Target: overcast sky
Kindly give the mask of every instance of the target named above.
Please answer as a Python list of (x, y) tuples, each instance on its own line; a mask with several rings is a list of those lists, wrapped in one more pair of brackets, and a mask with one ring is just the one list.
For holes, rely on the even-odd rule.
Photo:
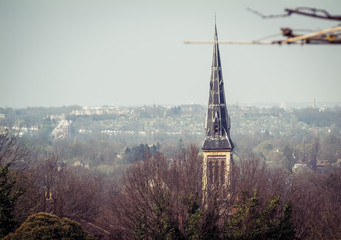
[[(214, 15), (216, 15), (219, 40), (254, 40), (280, 32), (280, 27), (290, 27), (296, 29), (318, 30), (335, 26), (341, 22), (314, 19), (295, 15), (288, 18), (281, 18), (264, 20), (246, 10), (250, 7), (266, 14), (284, 13), (284, 8), (294, 8), (302, 6), (322, 8), (336, 15), (341, 15), (341, 0), (220, 0), (186, 0), (153, 0), (147, 1), (135, 0), (0, 0), (0, 107), (57, 106), (78, 104), (84, 106), (117, 105), (167, 104), (174, 105), (190, 103), (206, 104), (208, 100), (208, 92), (212, 51), (212, 45), (183, 45), (184, 40), (213, 40), (214, 28)], [(311, 102), (315, 96), (316, 101), (341, 101), (341, 46), (254, 46), (220, 45), (221, 56), (226, 97), (229, 104), (237, 103), (270, 102)]]

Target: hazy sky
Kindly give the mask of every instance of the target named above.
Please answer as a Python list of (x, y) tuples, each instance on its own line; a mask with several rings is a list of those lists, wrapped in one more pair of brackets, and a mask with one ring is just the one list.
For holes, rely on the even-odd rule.
[[(266, 14), (284, 13), (284, 8), (293, 8), (303, 6), (327, 9), (332, 14), (341, 15), (341, 0), (205, 0), (181, 1), (173, 0), (90, 0), (0, 0), (0, 107), (57, 106), (78, 104), (90, 106), (107, 105), (176, 104), (193, 103), (206, 104), (208, 100), (208, 92), (212, 51), (212, 45), (184, 45), (183, 40), (213, 40), (214, 28), (214, 16), (216, 12), (219, 40), (254, 40), (280, 32), (281, 27), (317, 30), (335, 26), (341, 22), (313, 19), (296, 15), (286, 18), (264, 20), (245, 10), (248, 6)], [(252, 46), (220, 45), (221, 56), (227, 103), (278, 102), (311, 102), (314, 96), (317, 101), (341, 101), (341, 46)]]

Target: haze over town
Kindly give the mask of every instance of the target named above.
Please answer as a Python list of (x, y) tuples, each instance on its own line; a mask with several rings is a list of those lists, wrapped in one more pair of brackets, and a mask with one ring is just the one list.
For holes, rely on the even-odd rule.
[[(95, 106), (105, 105), (182, 104), (190, 103), (207, 104), (212, 49), (211, 45), (183, 45), (184, 40), (212, 40), (214, 31), (214, 15), (216, 15), (219, 40), (254, 40), (280, 32), (280, 27), (290, 27), (294, 29), (309, 29), (314, 31), (335, 26), (337, 22), (313, 19), (301, 16), (264, 20), (245, 10), (249, 7), (267, 14), (283, 13), (285, 8), (292, 8), (304, 6), (324, 9), (335, 15), (341, 14), (341, 2), (335, 0), (313, 1), (306, 2), (302, 0), (291, 2), (280, 0), (275, 2), (268, 0), (253, 1), (249, 0), (239, 1), (137, 1), (133, 0), (123, 1), (79, 1), (6, 0), (0, 2), (0, 28), (2, 35), (0, 42), (0, 84), (2, 91), (0, 98), (0, 107), (10, 107), (80, 105)], [(341, 89), (339, 57), (341, 53), (341, 46), (249, 46), (221, 45), (220, 47), (227, 100), (229, 104), (260, 102), (311, 102), (315, 96), (317, 102), (341, 102), (339, 91)]]
[[(330, 28), (340, 23), (297, 16), (265, 20), (246, 10), (247, 6), (266, 14), (283, 13), (284, 8), (310, 7), (311, 13), (324, 13), (313, 9), (325, 9), (333, 15), (341, 16), (341, 4), (331, 0), (319, 1), (315, 0), (290, 2), (282, 0), (195, 0), (180, 1), (158, 0), (97, 0), (1, 0), (0, 8), (0, 138), (0, 240), (34, 239), (123, 240), (139, 239), (224, 240), (269, 239), (304, 240), (341, 239), (341, 107), (339, 58), (341, 51), (340, 45), (328, 46), (273, 46), (219, 45), (185, 45), (184, 40), (242, 40), (247, 41), (261, 39), (286, 27), (303, 32)], [(339, 32), (316, 39), (305, 39), (310, 42), (326, 40), (340, 43), (341, 26)]]

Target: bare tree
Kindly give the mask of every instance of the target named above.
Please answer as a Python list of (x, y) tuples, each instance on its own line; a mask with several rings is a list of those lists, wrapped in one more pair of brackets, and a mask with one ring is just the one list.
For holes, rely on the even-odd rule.
[(44, 158), (37, 161), (39, 162), (30, 171), (26, 171), (24, 175), (25, 179), (20, 180), (21, 184), (25, 189), (25, 193), (22, 198), (18, 201), (17, 210), (26, 216), (39, 212), (47, 212), (55, 214), (61, 217), (68, 217), (75, 220), (83, 219), (88, 221), (92, 221), (98, 216), (102, 203), (102, 193), (101, 180), (84, 169), (68, 168), (63, 164), (58, 155), (51, 154)]
[[(276, 204), (273, 211), (277, 213), (271, 218), (281, 223), (284, 217), (290, 224), (290, 211), (284, 210), (284, 204), (285, 188), (285, 180), (288, 176), (287, 172), (272, 172), (256, 158), (240, 161), (240, 166), (232, 171), (232, 178), (231, 185), (235, 185), (235, 188), (220, 189), (212, 187), (209, 192), (208, 202), (203, 203), (201, 183), (202, 165), (202, 159), (197, 148), (193, 146), (176, 154), (174, 158), (169, 159), (162, 155), (157, 156), (144, 162), (134, 164), (124, 176), (122, 182), (122, 188), (114, 187), (110, 199), (110, 209), (112, 213), (109, 220), (114, 235), (121, 239), (223, 239), (225, 226), (229, 223), (237, 207), (238, 197), (243, 192), (259, 195), (259, 213), (265, 213), (269, 206), (269, 199), (273, 199)], [(274, 227), (276, 225), (268, 225)]]
[(55, 187), (55, 191), (52, 195), (53, 205), (53, 211), (56, 215), (70, 218), (76, 220), (82, 219), (88, 221), (94, 221), (98, 215), (103, 204), (102, 197), (102, 186), (101, 180), (85, 170), (85, 169), (72, 169), (63, 169), (60, 173), (57, 186)]
[(320, 173), (316, 172), (303, 174), (296, 176), (292, 182), (292, 186), (290, 195), (290, 199), (293, 204), (293, 219), (296, 228), (297, 236), (302, 239), (341, 239), (341, 233), (341, 169), (339, 168), (327, 173)]
[(22, 196), (18, 201), (16, 205), (16, 214), (22, 222), (30, 215), (39, 212), (47, 212), (52, 213), (52, 209), (53, 199), (52, 197), (55, 192), (60, 176), (59, 165), (60, 161), (59, 156), (54, 154), (49, 155), (44, 157), (39, 158), (35, 155), (36, 161), (34, 162), (32, 161), (27, 170), (22, 171), (18, 177), (18, 185), (24, 190), (24, 194)]
[(114, 235), (121, 234), (120, 237), (124, 239), (130, 239), (134, 238), (139, 239), (181, 239), (187, 236), (196, 236), (200, 223), (200, 217), (199, 207), (201, 203), (201, 176), (201, 163), (202, 159), (198, 154), (198, 148), (193, 146), (188, 149), (180, 152), (174, 158), (169, 159), (160, 154), (143, 162), (134, 164), (125, 175), (122, 180), (122, 188), (112, 192), (111, 208), (112, 214), (111, 219)]
[(11, 134), (9, 130), (8, 129), (2, 130), (0, 128), (0, 166), (4, 166), (5, 164), (9, 164), (13, 166), (23, 166), (25, 162), (29, 156), (29, 152), (25, 146), (18, 139), (17, 135)]
[(58, 165), (60, 161), (59, 156), (54, 154), (50, 154), (50, 155), (46, 157), (47, 158), (41, 161), (40, 161), (38, 165), (36, 170), (37, 178), (39, 182), (38, 184), (41, 186), (42, 198), (43, 202), (42, 211), (49, 212), (51, 212), (52, 196), (55, 192), (56, 187), (60, 178), (61, 170)]

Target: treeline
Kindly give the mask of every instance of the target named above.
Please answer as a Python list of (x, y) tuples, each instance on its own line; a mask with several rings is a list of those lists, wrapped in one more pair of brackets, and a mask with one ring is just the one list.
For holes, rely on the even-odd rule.
[[(69, 120), (73, 120), (82, 119), (90, 121), (98, 121), (116, 118), (122, 116), (127, 118), (126, 114), (112, 113), (106, 113), (99, 115), (71, 115), (71, 112), (79, 110), (82, 110), (82, 106), (75, 105), (74, 106), (52, 107), (30, 107), (17, 109), (11, 108), (0, 108), (0, 114), (4, 114), (4, 118), (0, 118), (0, 125), (3, 125), (9, 127), (13, 126), (16, 122), (21, 121), (21, 123), (27, 127), (30, 127), (36, 125), (41, 124), (44, 119), (49, 116), (55, 116), (64, 115)], [(125, 109), (129, 111), (129, 114), (133, 114), (135, 117), (142, 118), (152, 118), (163, 117), (166, 113), (169, 115), (177, 115), (181, 113), (181, 106), (171, 108), (169, 109), (165, 107), (153, 105), (154, 106), (128, 107)]]
[(65, 106), (61, 107), (30, 107), (18, 109), (8, 108), (0, 108), (0, 113), (6, 116), (0, 120), (0, 125), (10, 127), (17, 123), (19, 123), (27, 127), (31, 127), (35, 125), (42, 124), (46, 117), (52, 115), (60, 115), (64, 114), (67, 115), (74, 110), (78, 110), (83, 108), (80, 106)]
[(113, 202), (109, 216), (110, 222), (114, 223), (112, 229), (115, 239), (258, 239), (340, 239), (341, 213), (341, 201), (339, 197), (341, 193), (341, 169), (337, 168), (327, 173), (312, 172), (293, 175), (280, 169), (271, 171), (262, 161), (254, 157), (243, 159), (233, 168), (230, 188), (224, 190), (212, 188), (203, 196), (201, 181), (202, 170), (201, 165), (202, 159), (197, 148), (193, 146), (175, 155), (171, 162), (162, 155), (158, 155), (129, 169), (123, 178), (121, 187), (115, 187), (112, 193)]
[[(120, 117), (127, 118), (132, 116), (135, 118), (144, 118), (148, 119), (155, 118), (173, 117), (180, 116), (183, 112), (181, 106), (171, 107), (172, 108), (156, 105), (151, 106), (131, 107), (126, 107), (124, 113), (115, 112), (109, 113), (104, 113), (100, 115), (71, 115), (71, 111), (82, 110), (82, 106), (74, 106), (52, 107), (47, 108), (41, 107), (31, 107), (18, 109), (8, 108), (0, 108), (0, 114), (4, 114), (4, 117), (0, 118), (0, 125), (10, 127), (17, 123), (27, 127), (44, 124), (44, 120), (49, 116), (57, 116), (64, 115), (69, 120), (87, 122), (95, 121), (114, 120)], [(248, 110), (241, 110), (237, 108), (232, 111), (236, 114), (231, 115), (234, 118), (241, 113), (245, 116), (250, 118), (263, 116), (274, 117), (283, 116), (281, 117), (296, 118), (298, 122), (303, 122), (311, 126), (322, 127), (328, 127), (334, 124), (339, 128), (341, 128), (341, 123), (337, 120), (341, 118), (341, 107), (326, 108), (321, 110), (310, 108), (300, 109), (296, 109), (289, 111), (276, 107), (269, 109), (252, 108)], [(201, 113), (201, 110), (193, 111), (191, 114)]]
[(333, 166), (341, 166), (341, 138), (340, 129), (333, 124), (327, 131), (308, 133), (302, 136), (301, 135), (276, 137), (265, 133), (256, 135), (254, 134), (232, 134), (232, 138), (235, 144), (235, 152), (239, 156), (253, 154), (265, 161), (274, 168), (284, 168), (290, 171), (296, 163), (311, 165), (321, 164), (319, 166), (327, 170)]
[[(142, 161), (134, 161), (119, 179), (105, 178), (90, 169), (78, 166), (66, 166), (57, 154), (47, 154), (39, 156), (23, 145), (20, 140), (4, 131), (0, 136), (0, 238), (16, 230), (30, 215), (45, 212), (71, 219), (81, 224), (84, 229), (98, 238), (109, 239), (248, 239), (341, 239), (341, 168), (335, 167), (326, 172), (315, 170), (293, 174), (284, 169), (269, 169), (264, 161), (255, 156), (241, 157), (233, 167), (231, 183), (228, 188), (222, 190), (212, 187), (204, 196), (202, 190), (202, 156), (196, 146), (190, 146), (180, 150), (170, 158), (161, 153), (150, 154)], [(52, 216), (41, 215), (35, 215), (29, 221), (52, 218), (57, 222), (61, 221)], [(134, 148), (152, 152), (150, 146), (142, 144)], [(73, 239), (65, 235), (63, 239)]]
[[(48, 154), (44, 156), (39, 156), (26, 147), (18, 138), (5, 131), (0, 134), (0, 223), (0, 239), (15, 230), (29, 216), (41, 212), (53, 213), (61, 217), (66, 217), (78, 221), (94, 222), (97, 219), (103, 209), (101, 207), (104, 201), (103, 195), (104, 183), (100, 177), (87, 169), (78, 167), (68, 167), (61, 161), (59, 156), (55, 154)], [(41, 239), (44, 239), (49, 236), (45, 236)], [(21, 239), (30, 239), (24, 237)]]
[(33, 136), (20, 138), (20, 141), (24, 143), (26, 147), (30, 148), (38, 158), (43, 158), (50, 154), (59, 155), (60, 161), (69, 166), (80, 166), (88, 168), (93, 171), (95, 171), (103, 176), (111, 177), (115, 172), (120, 171), (121, 165), (128, 165), (134, 162), (143, 161), (159, 153), (161, 146), (159, 143), (153, 144), (142, 143), (138, 144), (126, 143), (128, 142), (113, 140), (109, 136), (102, 134), (95, 134), (82, 138), (75, 138), (71, 140), (48, 140), (44, 141), (41, 137), (37, 137)]
[(150, 146), (147, 144), (134, 145), (131, 149), (129, 146), (125, 149), (124, 158), (125, 163), (131, 163), (139, 161), (144, 161), (154, 156), (158, 153), (159, 153), (160, 147), (161, 147), (159, 143), (158, 143), (155, 145)]
[(304, 122), (309, 125), (313, 125), (319, 127), (330, 126), (335, 123), (336, 127), (341, 128), (341, 121), (334, 121), (337, 119), (341, 119), (341, 109), (340, 107), (336, 107), (335, 109), (334, 107), (334, 111), (327, 110), (321, 111), (313, 109), (307, 109), (295, 110), (294, 113), (298, 120)]

